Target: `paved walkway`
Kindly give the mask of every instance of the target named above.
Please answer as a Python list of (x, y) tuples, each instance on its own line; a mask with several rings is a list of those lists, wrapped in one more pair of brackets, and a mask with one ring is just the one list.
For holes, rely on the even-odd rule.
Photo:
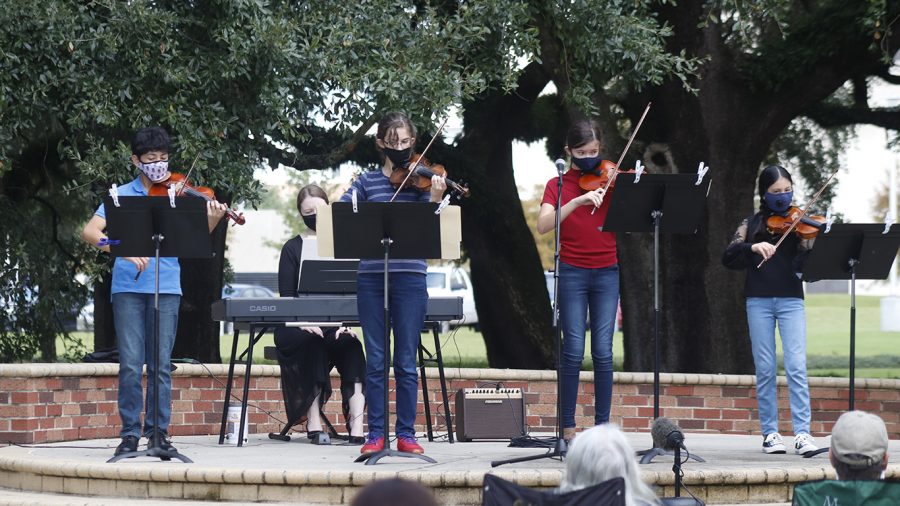
[[(353, 491), (373, 480), (396, 476), (411, 478), (438, 490), (445, 504), (472, 504), (472, 492), (479, 492), (482, 476), (489, 472), (531, 487), (557, 487), (563, 474), (564, 462), (546, 459), (491, 468), (491, 461), (540, 454), (546, 450), (509, 448), (506, 442), (422, 443), (428, 455), (438, 461), (435, 465), (416, 459), (389, 458), (372, 467), (353, 462), (360, 447), (337, 444), (330, 446), (314, 446), (298, 435), (289, 443), (270, 440), (264, 435), (251, 435), (249, 443), (242, 448), (219, 444), (214, 436), (175, 437), (173, 442), (194, 464), (143, 458), (105, 464), (119, 440), (79, 441), (22, 447), (12, 446), (0, 448), (0, 486), (45, 494), (46, 504), (107, 504), (93, 495), (112, 497), (126, 495), (140, 499), (140, 491), (124, 490), (125, 483), (142, 484), (146, 496), (147, 481), (181, 487), (162, 496), (193, 500), (212, 498), (246, 503), (262, 500), (308, 503), (341, 503), (352, 497)], [(834, 476), (826, 453), (808, 460), (794, 454), (766, 455), (760, 451), (761, 439), (756, 436), (687, 434), (686, 446), (706, 460), (705, 464), (691, 460), (683, 465), (685, 486), (714, 504), (784, 502), (761, 496), (753, 502), (754, 491)], [(663, 488), (664, 495), (673, 495), (672, 457), (657, 457), (653, 463), (642, 466), (642, 478)], [(0, 504), (28, 504), (27, 493), (0, 489)], [(651, 441), (648, 433), (627, 433), (633, 448), (647, 448)], [(292, 490), (293, 497), (270, 497), (263, 495), (270, 485)], [(890, 462), (900, 463), (900, 441), (891, 441)], [(740, 498), (727, 491), (715, 492), (715, 486), (744, 489)], [(900, 464), (889, 468), (888, 477), (900, 477)], [(317, 491), (315, 496), (302, 496), (303, 488)], [(71, 493), (71, 497), (46, 495), (59, 492)], [(137, 504), (169, 504), (145, 500)], [(827, 439), (819, 439), (819, 445), (827, 445)], [(458, 491), (458, 495), (440, 493)], [(94, 481), (82, 483), (78, 479)]]

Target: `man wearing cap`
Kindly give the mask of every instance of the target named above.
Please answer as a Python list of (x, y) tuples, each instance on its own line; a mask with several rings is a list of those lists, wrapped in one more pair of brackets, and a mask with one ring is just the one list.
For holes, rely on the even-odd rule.
[(830, 461), (835, 470), (839, 480), (875, 480), (882, 479), (888, 463), (888, 436), (885, 424), (880, 417), (863, 411), (851, 411), (841, 415), (832, 430), (830, 453)]

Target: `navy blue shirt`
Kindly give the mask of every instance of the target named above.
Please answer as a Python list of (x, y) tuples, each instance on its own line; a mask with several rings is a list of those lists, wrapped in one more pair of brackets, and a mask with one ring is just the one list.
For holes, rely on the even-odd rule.
[[(340, 199), (341, 202), (351, 202), (353, 191), (357, 192), (357, 201), (382, 202), (389, 202), (396, 191), (380, 167), (376, 170), (372, 170), (362, 173)], [(427, 267), (425, 260), (409, 259), (389, 260), (389, 272), (412, 272), (425, 274)], [(407, 188), (400, 192), (394, 200), (396, 202), (431, 202), (431, 192), (411, 188)], [(384, 260), (362, 259), (359, 264), (359, 273), (375, 273), (384, 274)]]

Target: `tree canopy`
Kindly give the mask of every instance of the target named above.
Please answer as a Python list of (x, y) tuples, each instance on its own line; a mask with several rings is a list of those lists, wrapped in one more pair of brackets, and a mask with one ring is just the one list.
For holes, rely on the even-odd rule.
[[(866, 105), (866, 85), (873, 76), (896, 83), (888, 68), (899, 37), (890, 25), (900, 12), (897, 1), (740, 2), (598, 1), (549, 2), (520, 0), (360, 1), (351, 6), (337, 0), (232, 2), (9, 0), (0, 9), (0, 208), (15, 219), (3, 221), (0, 251), (0, 290), (16, 299), (15, 308), (0, 313), (0, 359), (54, 358), (53, 343), (63, 316), (84, 301), (87, 290), (73, 280), (78, 271), (101, 281), (109, 261), (77, 240), (77, 232), (109, 185), (133, 179), (127, 142), (135, 129), (155, 123), (166, 127), (175, 139), (173, 166), (186, 168), (196, 162), (198, 179), (226, 199), (258, 203), (260, 187), (252, 171), (262, 165), (317, 171), (350, 160), (365, 165), (378, 161), (371, 140), (364, 136), (382, 112), (397, 109), (409, 112), (427, 139), (437, 121), (449, 113), (460, 113), (464, 127), (459, 137), (434, 145), (434, 157), (472, 185), (473, 197), (464, 204), (464, 238), (490, 364), (499, 367), (549, 367), (554, 363), (550, 314), (538, 253), (515, 187), (510, 143), (545, 139), (550, 158), (560, 156), (567, 122), (584, 114), (597, 116), (607, 135), (606, 154), (613, 159), (646, 102), (655, 104), (631, 154), (661, 172), (690, 172), (701, 159), (713, 167), (708, 219), (698, 237), (665, 239), (664, 306), (676, 316), (666, 321), (668, 370), (732, 372), (749, 370), (738, 276), (722, 272), (717, 259), (735, 223), (751, 210), (753, 180), (763, 160), (790, 159), (813, 186), (849, 134), (835, 130), (861, 121), (896, 128), (897, 110), (873, 110)], [(646, 369), (650, 290), (646, 237), (621, 237), (620, 241), (627, 368)], [(220, 259), (183, 270), (193, 277), (185, 294), (178, 346), (204, 360), (218, 360), (218, 337), (208, 318), (208, 304), (220, 290), (223, 267)], [(224, 244), (224, 226), (215, 237), (220, 251)]]

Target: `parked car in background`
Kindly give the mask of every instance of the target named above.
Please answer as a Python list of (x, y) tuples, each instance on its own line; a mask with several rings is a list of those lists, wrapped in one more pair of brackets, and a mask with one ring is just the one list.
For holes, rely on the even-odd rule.
[(277, 296), (274, 292), (264, 286), (258, 285), (231, 283), (233, 284), (224, 284), (222, 292), (222, 298), (268, 298)]
[[(233, 298), (267, 298), (278, 297), (275, 293), (266, 287), (259, 285), (232, 283), (223, 285), (222, 294), (222, 299)], [(223, 322), (222, 329), (222, 333), (227, 334), (233, 333), (233, 325), (229, 322)]]
[[(550, 299), (551, 307), (553, 307), (554, 301), (554, 271), (544, 271), (545, 281)], [(622, 321), (621, 300), (617, 303), (616, 326), (616, 331), (622, 331)], [(587, 321), (588, 325), (590, 320), (590, 315), (588, 315)]]
[(467, 272), (462, 268), (451, 265), (447, 266), (429, 266), (427, 270), (427, 288), (429, 297), (462, 297), (463, 305), (463, 319), (451, 321), (449, 325), (464, 325), (471, 326), (477, 330), (479, 321), (475, 305), (471, 280)]

